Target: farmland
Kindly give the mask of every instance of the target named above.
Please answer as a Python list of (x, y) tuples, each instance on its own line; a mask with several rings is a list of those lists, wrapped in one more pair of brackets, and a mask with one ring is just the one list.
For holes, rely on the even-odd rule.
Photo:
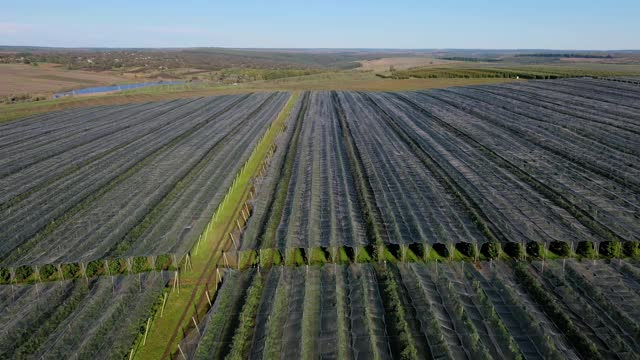
[(574, 248), (580, 244), (638, 242), (638, 170), (634, 165), (638, 162), (637, 87), (614, 82), (585, 80), (564, 80), (550, 83), (540, 82), (457, 88), (419, 92), (395, 93), (316, 92), (306, 96), (286, 151), (277, 154), (279, 167), (274, 166), (262, 185), (269, 191), (259, 191), (256, 209), (241, 244), (243, 249), (280, 249), (286, 258), (286, 249), (336, 249), (344, 246), (377, 252), (369, 255), (383, 258), (386, 250), (414, 248), (415, 252), (425, 253), (434, 247), (451, 247), (445, 254), (452, 255), (455, 243), (469, 256), (476, 256), (483, 246), (500, 243), (512, 255), (549, 246)]
[(98, 260), (171, 254), (184, 255), (202, 231), (255, 143), (275, 117), (287, 98), (284, 93), (194, 99), (89, 109), (40, 117), (3, 126), (2, 171), (2, 261), (5, 266), (86, 263)]
[[(417, 263), (333, 265), (302, 267), (276, 267), (260, 272), (253, 270), (240, 273), (232, 271), (228, 274), (210, 314), (206, 318), (203, 333), (197, 346), (186, 344), (181, 347), (189, 358), (273, 358), (376, 358), (533, 359), (554, 358), (561, 359), (635, 357), (639, 350), (638, 278), (624, 276), (619, 267), (637, 268), (637, 264), (565, 261), (554, 260), (543, 263), (509, 265), (503, 262), (483, 263), (475, 266), (468, 263), (424, 264)], [(242, 307), (237, 302), (244, 296), (246, 301)], [(556, 318), (553, 311), (563, 314)]]
[(263, 92), (84, 107), (40, 114), (0, 125), (0, 278), (0, 358), (202, 358), (257, 359), (294, 358), (615, 359), (639, 357), (640, 343), (640, 88), (633, 82), (586, 78), (567, 78), (396, 92), (342, 91)]

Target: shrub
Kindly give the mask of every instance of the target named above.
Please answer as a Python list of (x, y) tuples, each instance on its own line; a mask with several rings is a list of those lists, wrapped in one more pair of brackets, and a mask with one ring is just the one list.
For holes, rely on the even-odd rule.
[(484, 244), (483, 243), (481, 250), (482, 255), (490, 259), (498, 258), (500, 254), (500, 244), (495, 242), (489, 242)]
[(0, 268), (0, 283), (5, 284), (9, 283), (11, 279), (11, 275), (9, 269), (4, 268)]
[(156, 258), (155, 265), (156, 270), (168, 270), (171, 265), (172, 260), (170, 255), (164, 254), (166, 255), (160, 255)]
[(86, 272), (87, 277), (93, 277), (98, 275), (103, 272), (104, 272), (103, 265), (104, 267), (104, 262), (101, 260), (97, 260), (87, 263)]
[(473, 244), (465, 242), (460, 242), (455, 245), (457, 250), (465, 256), (468, 257), (475, 258), (476, 254), (475, 250), (475, 246)]
[(110, 261), (109, 262), (109, 274), (112, 275), (122, 274), (122, 273), (126, 272), (126, 261), (123, 259), (114, 259)]
[(578, 243), (578, 245), (576, 249), (576, 253), (581, 256), (589, 258), (592, 258), (596, 256), (595, 250), (593, 244), (593, 243), (587, 241), (583, 241)]
[(627, 241), (623, 243), (623, 254), (628, 257), (639, 257), (640, 255), (640, 243), (631, 241)]
[(132, 270), (135, 274), (136, 273), (142, 272), (150, 270), (150, 265), (147, 257), (136, 257), (133, 259)]
[(61, 267), (65, 279), (69, 279), (76, 278), (80, 276), (80, 266), (77, 264), (63, 264)]
[(528, 255), (533, 257), (540, 258), (542, 257), (542, 246), (537, 242), (528, 242), (526, 246), (526, 251)]
[(442, 257), (447, 258), (450, 256), (450, 252), (448, 248), (445, 244), (439, 243), (435, 243), (432, 248), (436, 253)]
[(33, 269), (29, 266), (26, 265), (18, 267), (15, 271), (16, 281), (21, 282), (26, 281), (33, 273)]
[(569, 247), (567, 243), (559, 241), (554, 241), (550, 243), (549, 244), (549, 250), (556, 254), (560, 256), (566, 257), (571, 255), (571, 252)]
[(54, 265), (50, 264), (42, 266), (39, 270), (40, 277), (42, 280), (46, 280), (50, 279), (57, 270), (57, 269)]
[(599, 254), (602, 256), (612, 258), (610, 257), (615, 257), (620, 256), (621, 252), (621, 243), (616, 241), (605, 241), (600, 244), (599, 249)]
[(504, 249), (503, 249), (506, 254), (513, 258), (519, 259), (524, 257), (524, 249), (520, 243), (511, 242), (507, 242), (509, 243), (504, 244)]

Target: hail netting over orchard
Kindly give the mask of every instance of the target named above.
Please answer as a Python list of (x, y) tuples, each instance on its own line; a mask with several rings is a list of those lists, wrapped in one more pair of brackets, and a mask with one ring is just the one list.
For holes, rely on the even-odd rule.
[(82, 262), (98, 259), (131, 256), (186, 253), (200, 234), (258, 140), (286, 102), (287, 93), (227, 96), (86, 109), (58, 112), (15, 122), (0, 127), (3, 141), (0, 147), (0, 183), (3, 190), (0, 223), (0, 256), (5, 266)]
[(212, 308), (198, 325), (199, 331), (191, 333), (180, 344), (180, 350), (187, 358), (206, 359), (213, 357), (259, 359), (277, 357), (296, 358), (333, 358), (346, 359), (369, 358), (388, 359), (404, 357), (415, 358), (492, 359), (498, 358), (561, 359), (633, 357), (640, 349), (636, 340), (640, 315), (639, 298), (635, 292), (640, 284), (638, 276), (626, 276), (625, 272), (637, 272), (639, 268), (632, 262), (579, 261), (571, 259), (566, 261), (553, 260), (544, 262), (484, 262), (473, 265), (466, 262), (361, 264), (290, 267), (278, 265), (267, 270), (227, 271)]
[(305, 93), (288, 122), (286, 131), (278, 142), (278, 149), (267, 175), (260, 185), (256, 208), (249, 222), (247, 231), (243, 238), (242, 247), (246, 249), (261, 246), (267, 248), (300, 248), (305, 247), (358, 246), (367, 245), (363, 216), (354, 181), (354, 173), (347, 156), (342, 130), (333, 105), (328, 93)]
[(565, 79), (561, 80), (465, 87), (401, 93), (316, 92), (302, 96), (280, 142), (267, 176), (260, 184), (255, 209), (242, 240), (242, 249), (276, 248), (355, 247), (364, 245), (509, 242), (524, 243), (570, 242), (640, 241), (640, 88), (634, 84), (592, 79)]
[(158, 298), (170, 276), (162, 272), (156, 272), (127, 276), (101, 277), (91, 280), (72, 280), (32, 285), (0, 285), (0, 358), (39, 358), (43, 359), (80, 358), (105, 359), (122, 358), (129, 356), (132, 341), (140, 334), (140, 329), (146, 321), (150, 308)]

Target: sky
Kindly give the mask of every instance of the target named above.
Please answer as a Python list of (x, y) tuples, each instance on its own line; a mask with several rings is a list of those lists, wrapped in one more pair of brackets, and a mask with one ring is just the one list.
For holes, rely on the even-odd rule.
[(335, 0), (203, 1), (175, 0), (39, 1), (0, 0), (0, 45), (19, 45), (69, 47), (239, 47), (262, 48), (387, 48), (410, 49), (454, 48), (495, 49), (564, 49), (603, 50), (640, 49), (640, 1), (542, 0), (519, 1), (457, 0), (420, 1), (406, 0), (390, 1)]

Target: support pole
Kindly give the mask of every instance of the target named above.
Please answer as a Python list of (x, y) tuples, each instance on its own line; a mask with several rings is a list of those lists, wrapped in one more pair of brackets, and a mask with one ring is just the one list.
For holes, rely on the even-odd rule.
[(179, 351), (183, 359), (183, 360), (187, 360), (187, 359), (179, 344), (178, 345)]
[(546, 251), (547, 243), (545, 242), (543, 242), (543, 254), (542, 258), (541, 273), (542, 274), (544, 273), (544, 269), (546, 257)]
[(64, 274), (61, 267), (61, 264), (57, 264), (58, 274), (59, 272), (60, 280), (62, 280), (63, 282), (64, 278)]
[(144, 336), (143, 341), (143, 347), (146, 343), (146, 341), (148, 333), (150, 327), (151, 319), (152, 321), (151, 317), (150, 317), (147, 322), (147, 326), (146, 327)]
[(88, 285), (88, 283), (87, 268), (86, 263), (82, 262), (80, 264), (81, 272), (83, 276), (87, 282)]
[(231, 238), (233, 244), (236, 250), (238, 249), (238, 246), (232, 233), (230, 232), (229, 234)]
[(201, 335), (199, 328), (194, 316), (192, 316), (192, 320), (198, 333), (198, 335)]
[(160, 317), (162, 318), (163, 316), (163, 312), (165, 307), (168, 294), (168, 293), (165, 292), (164, 294), (163, 301), (161, 309)]
[[(198, 239), (195, 250), (195, 253), (197, 256), (199, 248), (202, 237), (202, 234), (201, 234)], [(207, 231), (204, 233), (208, 232), (208, 228)]]
[(207, 288), (205, 291), (206, 297), (210, 308), (211, 306), (212, 308), (212, 302), (209, 294), (208, 285)]

